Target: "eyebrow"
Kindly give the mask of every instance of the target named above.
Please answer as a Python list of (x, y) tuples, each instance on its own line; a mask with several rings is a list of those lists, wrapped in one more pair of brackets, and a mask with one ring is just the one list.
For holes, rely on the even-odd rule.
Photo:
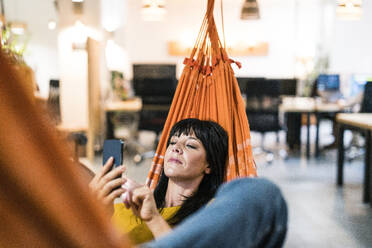
[[(190, 139), (193, 140), (198, 141), (196, 142), (202, 143), (201, 140), (197, 138), (192, 136), (188, 136), (187, 139), (190, 140)], [(179, 136), (172, 136), (172, 138), (171, 139), (175, 137), (179, 138)]]
[(197, 138), (193, 137), (188, 137), (188, 140), (194, 140), (200, 144), (202, 144), (201, 140)]

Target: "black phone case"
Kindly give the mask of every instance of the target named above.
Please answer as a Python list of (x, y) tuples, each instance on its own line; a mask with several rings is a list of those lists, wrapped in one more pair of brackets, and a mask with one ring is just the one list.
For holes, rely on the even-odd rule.
[(103, 162), (102, 164), (104, 165), (110, 157), (114, 157), (114, 164), (113, 168), (119, 166), (123, 164), (123, 151), (124, 143), (122, 140), (118, 139), (110, 139), (104, 141), (103, 152)]

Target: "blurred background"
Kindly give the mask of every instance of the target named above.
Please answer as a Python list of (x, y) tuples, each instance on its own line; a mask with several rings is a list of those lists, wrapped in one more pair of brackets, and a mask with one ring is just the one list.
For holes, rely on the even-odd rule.
[[(372, 2), (368, 0), (224, 0), (222, 12), (220, 1), (216, 1), (214, 12), (221, 40), (225, 40), (230, 57), (242, 63), (242, 68), (233, 67), (246, 108), (251, 130), (254, 157), (257, 163), (259, 176), (268, 177), (279, 185), (288, 201), (290, 213), (290, 227), (285, 247), (372, 247), (371, 177), (372, 83)], [(206, 9), (208, 0), (0, 0), (1, 48), (16, 54), (20, 64), (26, 68), (25, 75), (31, 82), (28, 86), (42, 110), (47, 112), (50, 120), (67, 137), (76, 157), (91, 170), (97, 171), (102, 163), (102, 147), (104, 139), (119, 138), (125, 141), (124, 155), (129, 175), (139, 181), (144, 182), (182, 70), (184, 58), (189, 56), (198, 35)]]

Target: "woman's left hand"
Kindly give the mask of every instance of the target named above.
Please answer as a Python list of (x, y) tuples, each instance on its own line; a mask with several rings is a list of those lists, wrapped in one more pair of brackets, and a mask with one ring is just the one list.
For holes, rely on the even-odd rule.
[(141, 218), (147, 225), (153, 234), (156, 239), (170, 232), (172, 228), (168, 224), (163, 218), (158, 211), (154, 197), (153, 193), (149, 187), (145, 186), (141, 186), (134, 189), (132, 192), (131, 203), (130, 201), (131, 208), (134, 214)]
[(141, 218), (142, 220), (146, 222), (150, 221), (154, 219), (154, 217), (159, 217), (160, 215), (156, 207), (155, 199), (154, 198), (153, 193), (150, 188), (144, 185), (144, 186), (139, 187), (135, 188), (132, 192), (131, 203), (131, 208), (134, 214)]

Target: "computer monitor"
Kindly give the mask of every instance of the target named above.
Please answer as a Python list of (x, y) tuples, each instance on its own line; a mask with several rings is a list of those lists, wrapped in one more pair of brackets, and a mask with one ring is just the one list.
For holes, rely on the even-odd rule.
[(343, 95), (340, 90), (340, 78), (338, 74), (320, 74), (317, 79), (317, 83), (316, 81), (317, 87), (317, 93), (321, 98), (324, 102), (330, 102), (334, 103), (343, 98)]
[(321, 74), (318, 76), (317, 83), (317, 90), (320, 91), (339, 91), (340, 87), (340, 79), (338, 74)]
[(372, 74), (353, 74), (350, 79), (350, 88), (348, 96), (351, 97), (357, 96), (358, 95), (364, 91), (364, 87), (365, 85), (368, 81), (372, 81)]

